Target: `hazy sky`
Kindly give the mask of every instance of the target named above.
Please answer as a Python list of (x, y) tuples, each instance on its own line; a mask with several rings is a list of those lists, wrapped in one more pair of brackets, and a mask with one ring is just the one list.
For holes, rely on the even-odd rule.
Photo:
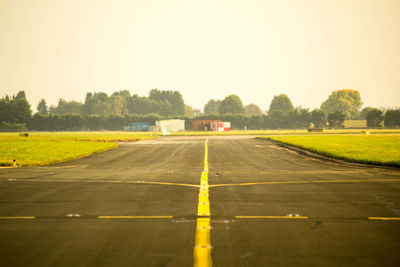
[(273, 96), (282, 93), (288, 94), (295, 106), (314, 108), (319, 106), (333, 90), (348, 88), (359, 90), (365, 106), (386, 107), (400, 107), (400, 0), (221, 0), (92, 0), (0, 0), (0, 96), (16, 94), (20, 90), (25, 90), (34, 111), (39, 100), (44, 97), (48, 104), (56, 104), (59, 98), (83, 101), (87, 91), (101, 91), (109, 93), (122, 89), (129, 89), (133, 94), (147, 95), (151, 89), (180, 90), (186, 103), (201, 110), (209, 98), (221, 99), (232, 93), (240, 96), (244, 104), (256, 103), (263, 110), (267, 110)]

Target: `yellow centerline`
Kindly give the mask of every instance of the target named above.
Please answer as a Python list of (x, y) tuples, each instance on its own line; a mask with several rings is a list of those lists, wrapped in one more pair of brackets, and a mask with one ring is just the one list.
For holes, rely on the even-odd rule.
[(199, 194), (198, 199), (198, 216), (197, 221), (195, 238), (194, 259), (194, 267), (205, 267), (212, 266), (211, 252), (210, 229), (211, 231), (210, 214), (209, 189), (208, 180), (208, 139), (206, 139), (205, 146), (204, 165), (204, 169), (201, 175), (200, 184)]
[(165, 185), (175, 186), (196, 187), (200, 187), (199, 185), (191, 184), (178, 183), (166, 182), (148, 181), (144, 181), (120, 180), (105, 180), (73, 179), (14, 179), (16, 180), (12, 180), (12, 182), (59, 182), (70, 183), (68, 182), (75, 183), (112, 183), (121, 184), (125, 183), (132, 184), (146, 184)]
[(235, 218), (240, 219), (308, 219), (308, 216), (235, 216)]
[(400, 179), (388, 179), (382, 178), (384, 179), (370, 179), (360, 180), (362, 179), (356, 180), (317, 180), (295, 181), (280, 181), (258, 182), (242, 183), (222, 184), (217, 184), (211, 185), (208, 187), (215, 187), (236, 186), (240, 186), (261, 185), (269, 185), (290, 184), (300, 184), (321, 183), (351, 183), (382, 182), (400, 182)]
[(6, 220), (11, 219), (9, 220), (20, 219), (34, 219), (37, 217), (31, 216), (8, 216), (4, 217), (0, 217), (0, 219)]

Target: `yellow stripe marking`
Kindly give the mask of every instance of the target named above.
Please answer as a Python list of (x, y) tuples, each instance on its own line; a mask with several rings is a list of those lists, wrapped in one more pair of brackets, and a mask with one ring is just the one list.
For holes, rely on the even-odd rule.
[(209, 171), (208, 166), (208, 139), (206, 139), (205, 145), (205, 149), (204, 164), (204, 173), (208, 173), (208, 169)]
[(400, 221), (400, 217), (368, 217), (369, 220), (393, 220)]
[(209, 187), (215, 187), (234, 186), (238, 186), (259, 185), (267, 185), (288, 184), (299, 184), (320, 183), (352, 183), (373, 182), (400, 182), (400, 179), (370, 179), (366, 180), (319, 180), (311, 181), (313, 180), (305, 181), (284, 181), (276, 182), (278, 181), (264, 182), (240, 183), (226, 184), (219, 184), (209, 185)]
[(99, 216), (96, 218), (103, 219), (170, 219), (174, 217), (172, 216)]
[(34, 219), (37, 217), (31, 216), (11, 216), (7, 217), (0, 217), (0, 219)]
[(93, 180), (63, 179), (58, 180), (54, 179), (16, 179), (11, 181), (16, 182), (65, 182), (86, 183), (119, 183), (140, 184), (146, 184), (167, 185), (178, 186), (195, 187), (200, 187), (199, 185), (189, 184), (180, 183), (160, 182), (139, 181), (119, 180)]
[(205, 216), (209, 218), (197, 218), (196, 232), (195, 237), (194, 260), (194, 267), (212, 267), (211, 250), (211, 244), (210, 235), (211, 225), (209, 216), (210, 216), (209, 188), (208, 181), (208, 139), (206, 139), (205, 146), (204, 165), (204, 169), (201, 175), (199, 192), (198, 201), (198, 211), (196, 215), (204, 217)]
[(235, 218), (240, 219), (308, 219), (308, 216), (235, 216)]

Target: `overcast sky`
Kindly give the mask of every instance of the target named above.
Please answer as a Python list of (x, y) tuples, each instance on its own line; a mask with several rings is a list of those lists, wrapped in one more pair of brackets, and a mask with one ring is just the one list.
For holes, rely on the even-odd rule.
[(20, 90), (25, 90), (34, 111), (39, 100), (44, 97), (48, 104), (56, 104), (59, 98), (83, 101), (87, 91), (101, 91), (109, 93), (122, 89), (129, 89), (132, 93), (147, 96), (150, 89), (178, 90), (182, 93), (185, 103), (201, 110), (210, 98), (221, 99), (230, 94), (237, 94), (245, 104), (255, 103), (263, 110), (267, 110), (273, 96), (282, 93), (288, 94), (294, 105), (312, 108), (318, 107), (334, 89), (356, 89), (360, 91), (364, 106), (387, 107), (399, 107), (400, 100), (400, 0), (258, 0), (136, 0), (0, 0), (0, 96), (16, 94)]

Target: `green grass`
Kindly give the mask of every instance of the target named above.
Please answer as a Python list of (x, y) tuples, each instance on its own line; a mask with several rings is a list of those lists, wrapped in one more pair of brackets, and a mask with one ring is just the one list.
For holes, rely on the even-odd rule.
[(83, 157), (93, 154), (109, 150), (119, 146), (116, 142), (125, 141), (134, 141), (146, 139), (153, 139), (160, 136), (152, 133), (115, 132), (31, 132), (28, 137), (20, 136), (19, 133), (0, 133), (0, 166), (12, 166), (14, 158), (18, 166), (47, 165)]
[(261, 138), (265, 138), (288, 144), (320, 154), (330, 157), (341, 159), (352, 162), (400, 167), (400, 135), (391, 134), (379, 135), (325, 135), (287, 136), (265, 137), (258, 137)]
[(345, 120), (344, 123), (345, 128), (366, 128), (367, 126), (367, 121), (365, 120)]
[(324, 129), (324, 133), (308, 133), (307, 129), (301, 130), (292, 130), (234, 130), (227, 132), (215, 132), (195, 131), (173, 132), (170, 133), (171, 136), (205, 136), (228, 135), (305, 135), (303, 134), (310, 135), (315, 135), (336, 134), (363, 134), (366, 130), (372, 134), (393, 133), (400, 133), (400, 129)]

